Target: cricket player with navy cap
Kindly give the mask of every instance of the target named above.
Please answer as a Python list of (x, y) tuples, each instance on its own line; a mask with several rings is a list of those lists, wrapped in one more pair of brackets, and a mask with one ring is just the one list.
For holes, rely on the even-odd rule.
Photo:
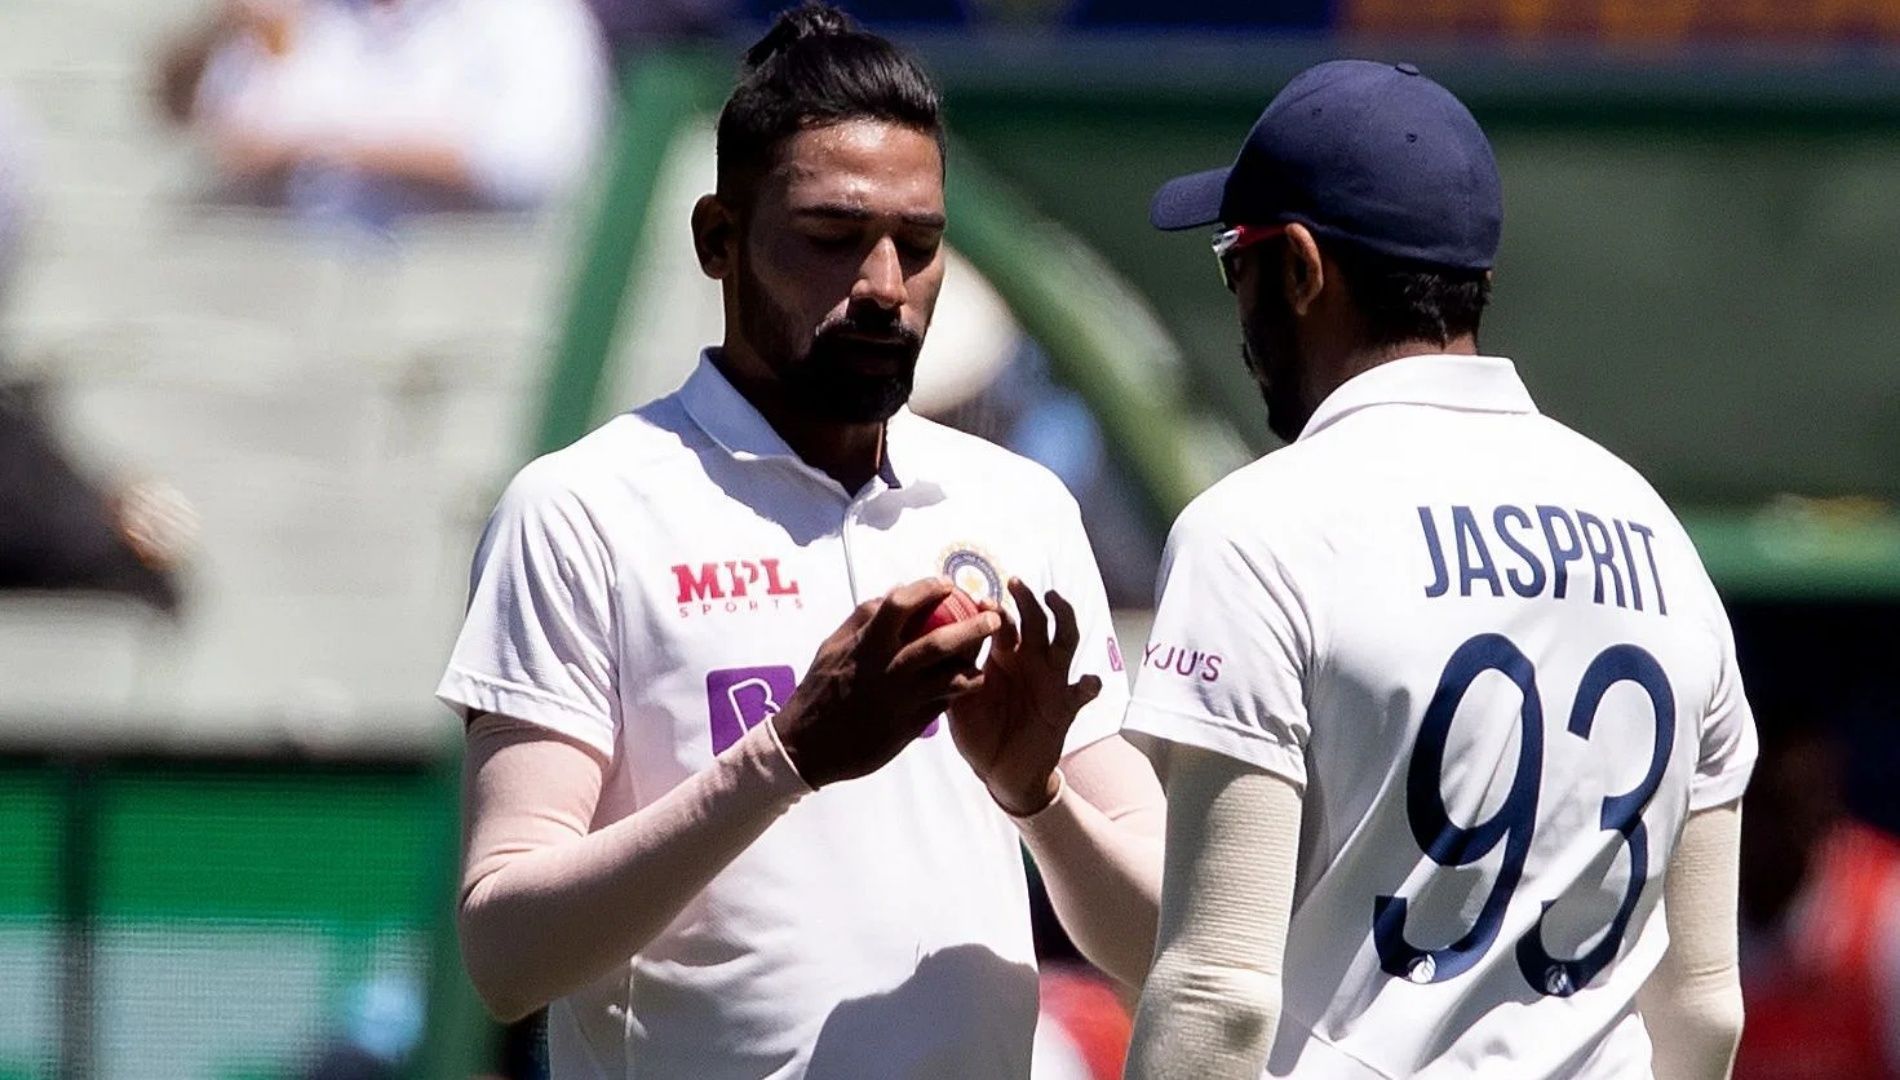
[(1502, 228), (1501, 180), (1487, 139), (1463, 104), (1412, 66), (1337, 60), (1298, 74), (1266, 108), (1231, 167), (1179, 178), (1156, 193), (1151, 216), (1159, 229), (1213, 229), (1222, 278), (1236, 296), (1248, 368), (1265, 395), (1270, 427), (1290, 445), (1232, 474), (1196, 500), (1176, 522), (1164, 557), (1157, 616), (1123, 731), (1155, 758), (1167, 789), (1167, 842), (1159, 940), (1138, 1013), (1130, 1078), (1726, 1077), (1742, 1025), (1735, 917), (1740, 802), (1757, 750), (1726, 614), (1681, 524), (1635, 469), (1537, 409), (1509, 359), (1480, 354), (1477, 336)]

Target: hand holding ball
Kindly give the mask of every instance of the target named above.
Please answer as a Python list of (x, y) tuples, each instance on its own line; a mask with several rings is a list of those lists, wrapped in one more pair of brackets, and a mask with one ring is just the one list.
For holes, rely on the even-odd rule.
[(937, 630), (980, 615), (982, 611), (974, 599), (960, 588), (953, 587), (951, 592), (940, 601), (922, 618), (917, 621), (912, 632), (907, 636), (907, 640), (914, 640)]

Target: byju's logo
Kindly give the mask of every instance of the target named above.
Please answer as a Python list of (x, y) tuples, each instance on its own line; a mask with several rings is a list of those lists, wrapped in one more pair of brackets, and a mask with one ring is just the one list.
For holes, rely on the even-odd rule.
[(682, 617), (719, 611), (732, 612), (803, 608), (799, 585), (781, 567), (781, 560), (773, 558), (673, 565), (671, 569), (677, 588), (676, 602)]
[(796, 689), (796, 675), (792, 667), (775, 666), (722, 669), (710, 672), (706, 678), (712, 753), (717, 755), (738, 741), (745, 732), (779, 712)]
[(1210, 683), (1219, 681), (1225, 659), (1222, 655), (1159, 642), (1150, 642), (1144, 649), (1144, 667), (1188, 678)]

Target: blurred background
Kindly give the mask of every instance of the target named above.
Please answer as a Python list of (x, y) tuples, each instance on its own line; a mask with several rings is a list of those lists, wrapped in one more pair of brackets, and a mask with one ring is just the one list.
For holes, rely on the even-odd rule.
[[(480, 1018), (458, 971), (450, 925), (458, 729), (429, 696), (461, 613), (469, 555), (491, 502), (515, 467), (677, 384), (720, 327), (716, 293), (693, 264), (685, 215), (712, 182), (712, 122), (743, 47), (777, 4), (734, 0), (0, 0), (0, 1078), (536, 1077), (542, 1070), (532, 1023), (503, 1033)], [(1080, 497), (1129, 650), (1143, 642), (1156, 558), (1170, 516), (1212, 479), (1274, 444), (1240, 364), (1233, 307), (1201, 242), (1149, 232), (1145, 200), (1162, 178), (1227, 160), (1261, 106), (1293, 71), (1332, 56), (1411, 60), (1465, 97), (1493, 137), (1504, 175), (1508, 218), (1485, 349), (1514, 357), (1543, 409), (1600, 440), (1647, 473), (1684, 516), (1730, 607), (1765, 749), (1747, 804), (1744, 1078), (1900, 1077), (1900, 14), (1895, 0), (865, 0), (845, 7), (922, 53), (945, 82), (953, 142), (949, 192), (954, 266), (920, 372), (917, 408), (1046, 462)], [(1118, 1076), (1126, 1003), (1078, 963), (1044, 908), (1037, 927), (1049, 964), (1040, 1080)]]

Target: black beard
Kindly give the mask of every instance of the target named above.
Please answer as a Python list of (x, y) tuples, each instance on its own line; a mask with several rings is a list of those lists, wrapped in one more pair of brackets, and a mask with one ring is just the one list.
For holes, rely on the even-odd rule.
[[(1264, 309), (1275, 301), (1266, 300), (1252, 322), (1243, 327), (1242, 357), (1267, 407), (1267, 426), (1274, 435), (1287, 444), (1295, 441), (1310, 418), (1301, 396), (1297, 345), (1290, 330), (1292, 323), (1291, 310), (1281, 301), (1276, 312)], [(1257, 348), (1255, 342), (1270, 342), (1267, 348)]]
[[(740, 267), (740, 319), (747, 338), (776, 375), (783, 396), (804, 416), (839, 423), (876, 423), (890, 418), (907, 402), (912, 390), (917, 357), (923, 345), (923, 335), (900, 323), (894, 314), (880, 311), (856, 312), (820, 327), (801, 353), (791, 328), (793, 320), (773, 297)], [(892, 369), (889, 374), (870, 375), (858, 370), (856, 362), (867, 359)]]
[[(896, 413), (908, 400), (912, 392), (917, 358), (922, 346), (922, 336), (896, 323), (875, 328), (859, 327), (848, 321), (821, 329), (804, 356), (786, 367), (781, 377), (786, 394), (807, 415), (835, 422), (857, 424), (882, 422)], [(868, 374), (858, 369), (860, 360), (873, 359), (877, 366), (891, 368), (888, 374)], [(843, 335), (869, 332), (888, 338), (883, 341), (867, 341)]]

